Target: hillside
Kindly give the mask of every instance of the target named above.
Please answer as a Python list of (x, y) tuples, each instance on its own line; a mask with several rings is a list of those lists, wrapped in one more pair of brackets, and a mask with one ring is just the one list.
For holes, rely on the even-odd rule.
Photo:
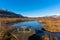
[(10, 18), (22, 18), (23, 16), (12, 12), (5, 10), (0, 10), (0, 17), (4, 17), (5, 19), (5, 17)]
[(56, 18), (60, 18), (60, 15), (49, 15), (51, 16), (47, 16), (45, 17)]

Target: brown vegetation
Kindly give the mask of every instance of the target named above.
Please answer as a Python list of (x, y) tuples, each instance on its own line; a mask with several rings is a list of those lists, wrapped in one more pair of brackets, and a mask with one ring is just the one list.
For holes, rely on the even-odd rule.
[(44, 29), (50, 32), (60, 32), (60, 19), (56, 18), (47, 18), (43, 20), (45, 23)]
[[(23, 21), (36, 20), (41, 21), (45, 24), (44, 27), (45, 30), (51, 32), (60, 32), (60, 18), (0, 18), (0, 32), (3, 31), (11, 31), (15, 29), (10, 26), (12, 25), (10, 24), (19, 22)], [(40, 21), (39, 23), (41, 23)], [(27, 34), (26, 33), (26, 35), (27, 35)]]
[[(45, 23), (44, 29), (45, 27), (45, 30), (52, 32), (60, 32), (60, 18), (0, 18), (0, 27), (3, 26), (7, 25), (5, 24), (10, 24), (19, 22), (24, 21), (34, 20), (43, 21), (44, 25)], [(41, 23), (40, 21), (39, 23)]]

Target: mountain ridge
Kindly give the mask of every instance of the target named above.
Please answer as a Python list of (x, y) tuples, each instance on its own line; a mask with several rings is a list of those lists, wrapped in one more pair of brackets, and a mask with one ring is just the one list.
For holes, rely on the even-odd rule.
[(0, 17), (6, 17), (11, 18), (15, 18), (24, 17), (22, 15), (18, 14), (15, 13), (10, 11), (4, 10), (0, 10)]
[(46, 17), (55, 18), (60, 18), (60, 15), (52, 15), (48, 16), (44, 16)]

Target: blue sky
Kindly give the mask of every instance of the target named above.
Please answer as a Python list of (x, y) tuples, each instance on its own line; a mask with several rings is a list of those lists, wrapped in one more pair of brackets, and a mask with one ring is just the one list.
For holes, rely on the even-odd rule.
[(60, 15), (60, 0), (0, 0), (0, 9), (4, 9), (7, 10), (14, 12), (18, 14), (20, 14), (24, 16), (34, 17), (38, 17), (51, 15)]

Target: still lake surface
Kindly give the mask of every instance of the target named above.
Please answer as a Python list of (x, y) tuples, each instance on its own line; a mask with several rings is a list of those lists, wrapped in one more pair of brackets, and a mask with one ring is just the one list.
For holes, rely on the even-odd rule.
[(11, 25), (16, 28), (20, 28), (24, 27), (29, 28), (36, 30), (41, 30), (42, 27), (43, 29), (43, 24), (39, 24), (38, 21), (24, 21), (26, 22), (22, 22), (15, 24)]
[[(22, 27), (34, 29), (34, 30), (39, 33), (37, 35), (42, 35), (40, 34), (44, 35), (45, 32), (47, 34), (50, 35), (50, 32), (44, 31), (41, 32), (43, 33), (40, 33), (37, 31), (40, 30), (44, 27), (44, 24), (39, 24), (38, 21), (23, 21), (25, 22), (21, 22), (11, 25), (15, 28), (22, 28)], [(56, 36), (58, 39), (59, 40), (60, 40), (60, 33), (55, 33), (57, 34), (52, 33), (52, 37)]]

